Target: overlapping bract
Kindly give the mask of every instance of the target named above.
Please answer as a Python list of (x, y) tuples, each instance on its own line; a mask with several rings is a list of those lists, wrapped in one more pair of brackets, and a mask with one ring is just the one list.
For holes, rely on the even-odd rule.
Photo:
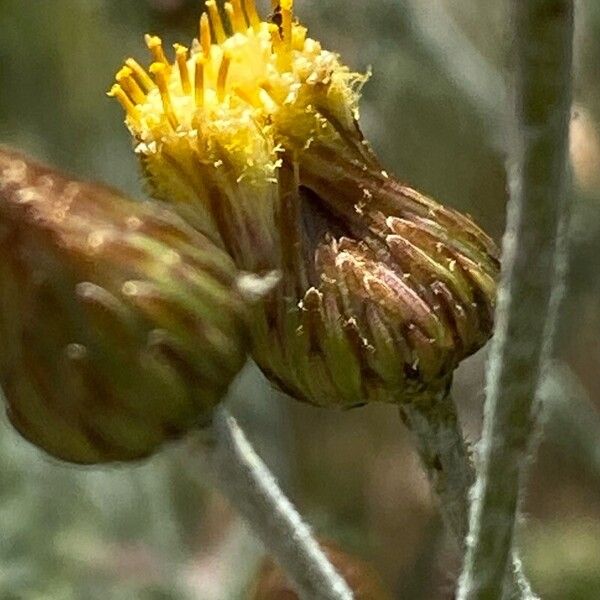
[(296, 179), (281, 172), (282, 199), (280, 211), (284, 215), (281, 241), (283, 282), (271, 304), (254, 322), (254, 356), (267, 374), (291, 395), (317, 405), (353, 406), (370, 401), (398, 402), (409, 400), (447, 385), (457, 364), (482, 346), (492, 332), (497, 264), (493, 243), (471, 221), (377, 171), (358, 171), (353, 175), (349, 164), (332, 185), (330, 172), (310, 173), (300, 161)]
[(79, 463), (97, 463), (146, 457), (167, 439), (179, 437), (189, 429), (209, 422), (211, 412), (246, 359), (246, 304), (236, 286), (237, 270), (226, 254), (168, 210), (155, 203), (137, 203), (104, 186), (70, 180), (15, 153), (0, 150), (0, 340), (0, 382), (7, 398), (9, 418), (22, 435), (57, 458)]
[[(260, 21), (252, 0), (226, 2), (224, 20), (210, 0), (191, 50), (177, 44), (174, 62), (169, 61), (158, 37), (146, 36), (153, 61), (148, 74), (134, 59), (128, 59), (110, 93), (122, 103), (151, 192), (169, 205), (133, 202), (107, 187), (71, 181), (12, 152), (0, 151), (0, 337), (9, 341), (0, 354), (0, 381), (7, 397), (10, 419), (24, 436), (57, 457), (82, 463), (135, 459), (152, 453), (161, 443), (211, 419), (209, 414), (250, 352), (267, 376), (292, 396), (316, 405), (348, 407), (371, 401), (404, 402), (447, 386), (458, 363), (483, 345), (492, 332), (498, 262), (495, 244), (468, 218), (399, 183), (384, 171), (358, 128), (358, 88), (366, 79), (345, 67), (337, 55), (322, 48), (293, 17), (291, 0), (277, 4), (270, 20)], [(280, 282), (263, 301), (250, 303), (237, 282), (241, 271), (259, 274), (280, 273)], [(256, 301), (270, 286), (264, 282), (253, 296)]]
[(297, 398), (319, 405), (352, 406), (373, 400), (400, 402), (446, 385), (459, 362), (482, 346), (491, 334), (498, 263), (495, 245), (470, 219), (397, 182), (384, 171), (360, 131), (358, 123), (358, 88), (366, 79), (345, 67), (337, 55), (322, 48), (292, 16), (292, 1), (279, 3), (269, 21), (258, 21), (252, 0), (224, 5), (229, 19), (222, 20), (209, 0), (200, 24), (200, 35), (189, 54), (178, 46), (176, 59), (171, 65), (157, 37), (146, 39), (155, 61), (150, 68), (154, 81), (139, 66), (117, 75), (118, 83), (112, 91), (127, 109), (127, 121), (154, 194), (169, 200), (199, 228), (220, 241), (241, 269), (278, 269), (283, 282), (264, 305), (258, 307), (252, 323), (254, 358), (272, 381)]

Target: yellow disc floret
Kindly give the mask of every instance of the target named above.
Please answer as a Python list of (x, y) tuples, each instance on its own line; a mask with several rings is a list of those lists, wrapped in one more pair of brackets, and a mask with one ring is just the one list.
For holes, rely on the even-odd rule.
[(192, 42), (191, 50), (176, 43), (174, 62), (170, 63), (159, 37), (147, 35), (146, 42), (153, 60), (147, 72), (131, 58), (117, 74), (117, 82), (110, 92), (122, 105), (126, 112), (126, 122), (137, 142), (137, 152), (147, 157), (165, 152), (176, 160), (183, 150), (188, 155), (191, 144), (200, 159), (212, 163), (227, 159), (236, 171), (236, 178), (272, 178), (278, 162), (277, 152), (284, 147), (304, 147), (314, 135), (324, 135), (329, 124), (322, 115), (331, 113), (342, 123), (352, 121), (355, 116), (357, 101), (356, 86), (363, 78), (341, 65), (336, 54), (322, 49), (318, 42), (307, 37), (307, 29), (294, 21), (291, 0), (274, 3), (274, 11), (268, 20), (260, 20), (253, 0), (235, 0), (225, 3), (222, 14), (214, 0), (208, 0), (199, 23), (199, 37)]
[(298, 162), (303, 152), (318, 145), (326, 148), (360, 144), (355, 121), (357, 117), (358, 88), (365, 78), (342, 65), (337, 54), (323, 49), (294, 18), (292, 0), (274, 2), (272, 14), (265, 20), (260, 19), (253, 0), (232, 0), (219, 9), (215, 0), (207, 0), (199, 21), (198, 36), (189, 47), (176, 43), (172, 62), (159, 37), (147, 34), (145, 41), (153, 60), (147, 70), (130, 57), (116, 76), (116, 82), (109, 93), (120, 102), (126, 112), (126, 123), (135, 141), (135, 147), (154, 196), (176, 204), (179, 211), (199, 229), (230, 252), (241, 267), (254, 270), (271, 267), (275, 259), (273, 242), (276, 238), (277, 200), (282, 192), (278, 185), (284, 160)]

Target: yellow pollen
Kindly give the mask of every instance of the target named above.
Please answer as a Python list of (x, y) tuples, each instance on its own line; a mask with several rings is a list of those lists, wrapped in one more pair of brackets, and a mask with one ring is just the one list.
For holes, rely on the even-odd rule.
[(132, 58), (126, 59), (126, 66), (130, 68), (134, 74), (139, 84), (144, 92), (147, 93), (154, 88), (155, 84), (149, 76), (143, 67)]
[(128, 117), (137, 123), (139, 123), (139, 113), (136, 107), (128, 96), (119, 84), (114, 84), (108, 94), (111, 97), (115, 97), (121, 105), (125, 111)]
[(212, 26), (216, 39), (218, 44), (222, 44), (227, 38), (220, 15), (218, 8), (217, 8), (215, 0), (207, 0), (205, 5), (209, 13)]
[(133, 77), (133, 72), (129, 67), (125, 66), (116, 74), (116, 79), (117, 81), (135, 104), (142, 104), (146, 99), (146, 95)]
[(150, 67), (150, 72), (154, 77), (159, 90), (163, 106), (164, 113), (173, 129), (178, 128), (178, 121), (174, 112), (168, 88), (168, 66), (161, 62), (154, 62)]
[(153, 36), (146, 34), (145, 39), (147, 46), (151, 53), (153, 58), (154, 62), (159, 63), (165, 64), (170, 71), (170, 64), (164, 52), (162, 45), (162, 40), (157, 36)]
[(244, 0), (244, 6), (246, 14), (251, 25), (255, 31), (258, 30), (261, 21), (256, 9), (255, 0)]
[(222, 60), (219, 70), (217, 80), (217, 96), (220, 102), (224, 101), (225, 97), (227, 78), (228, 73), (231, 59), (228, 53), (225, 53)]
[(210, 56), (211, 42), (212, 44), (211, 36), (210, 23), (208, 15), (205, 11), (201, 16), (200, 21), (200, 43), (205, 56)]
[(176, 58), (181, 80), (183, 93), (189, 95), (191, 92), (191, 85), (187, 63), (188, 53), (188, 48), (179, 44), (175, 44), (174, 48), (176, 52)]
[(200, 54), (196, 56), (195, 73), (195, 102), (197, 107), (203, 107), (204, 103), (204, 67), (205, 59), (204, 55)]

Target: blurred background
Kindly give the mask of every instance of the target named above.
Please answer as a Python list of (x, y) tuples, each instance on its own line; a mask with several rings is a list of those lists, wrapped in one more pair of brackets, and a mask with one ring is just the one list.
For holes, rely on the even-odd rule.
[[(0, 425), (0, 599), (5, 600), (136, 600), (242, 600), (262, 558), (262, 548), (209, 484), (201, 463), (184, 442), (139, 465), (88, 470), (59, 464), (28, 445), (4, 421)], [(362, 127), (388, 169), (419, 189), (467, 213), (499, 240), (503, 230), (506, 199), (505, 163), (509, 70), (510, 19), (506, 0), (376, 0), (350, 3), (340, 0), (297, 0), (296, 11), (324, 46), (339, 52), (355, 70), (374, 70), (362, 101)], [(577, 1), (576, 77), (571, 142), (573, 177), (570, 269), (560, 323), (557, 356), (544, 381), (545, 433), (531, 471), (520, 536), (526, 568), (538, 593), (546, 600), (591, 600), (600, 598), (600, 184), (600, 3), (594, 0)], [(395, 599), (450, 600), (459, 563), (457, 551), (445, 536), (429, 488), (408, 434), (393, 407), (373, 406), (340, 413), (300, 405), (270, 387), (250, 364), (230, 391), (229, 403), (264, 458), (318, 534), (373, 565)], [(0, 0), (0, 143), (13, 146), (77, 175), (113, 184), (140, 198), (145, 194), (120, 107), (104, 95), (124, 58), (131, 55), (145, 62), (143, 35), (147, 31), (186, 44), (195, 33), (200, 10), (199, 0)], [(485, 350), (464, 363), (456, 374), (454, 393), (471, 443), (480, 436)]]

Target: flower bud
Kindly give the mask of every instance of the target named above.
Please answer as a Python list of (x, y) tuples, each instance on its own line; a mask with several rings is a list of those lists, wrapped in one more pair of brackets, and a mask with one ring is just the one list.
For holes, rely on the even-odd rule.
[(246, 307), (236, 283), (236, 269), (226, 254), (168, 210), (155, 203), (136, 202), (105, 186), (70, 180), (11, 151), (0, 151), (0, 340), (0, 381), (7, 401), (9, 419), (23, 436), (55, 457), (77, 463), (97, 463), (137, 459), (148, 455), (167, 439), (179, 437), (189, 429), (210, 422), (212, 408), (217, 404), (246, 358)]
[(496, 245), (467, 217), (441, 205), (394, 179), (383, 169), (360, 131), (358, 120), (359, 89), (366, 77), (350, 71), (336, 54), (322, 48), (292, 16), (292, 0), (278, 3), (269, 21), (259, 20), (252, 1), (226, 3), (226, 21), (220, 17), (213, 0), (209, 0), (190, 54), (178, 45), (174, 63), (168, 61), (157, 37), (146, 38), (155, 61), (150, 68), (153, 79), (131, 59), (110, 92), (120, 100), (154, 195), (171, 200), (196, 226), (223, 245), (239, 267), (259, 272), (273, 268), (282, 272), (282, 284), (258, 310), (252, 324), (254, 358), (269, 378), (295, 397), (319, 405), (351, 406), (374, 400), (398, 402), (446, 385), (459, 362), (482, 346), (491, 334), (498, 265)]
[(289, 394), (314, 404), (326, 406), (353, 406), (374, 400), (392, 402), (408, 400), (447, 386), (452, 373), (460, 361), (483, 346), (492, 332), (498, 264), (494, 244), (469, 219), (436, 203), (387, 176), (369, 171), (337, 178), (335, 189), (305, 187), (297, 178), (302, 169), (284, 162), (280, 171), (280, 188), (285, 199), (281, 203), (285, 235), (281, 238), (283, 280), (266, 310), (254, 320), (254, 357), (267, 375)]

